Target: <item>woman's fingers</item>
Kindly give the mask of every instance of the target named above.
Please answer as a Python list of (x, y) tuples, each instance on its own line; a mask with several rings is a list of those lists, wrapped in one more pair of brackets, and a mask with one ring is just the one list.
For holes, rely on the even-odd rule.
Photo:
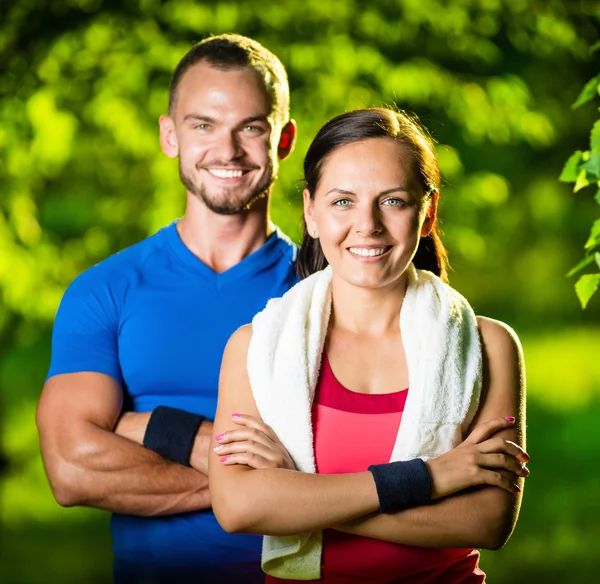
[(482, 453), (503, 452), (512, 456), (522, 463), (527, 463), (530, 459), (529, 455), (525, 451), (525, 450), (515, 443), (511, 441), (505, 440), (499, 437), (494, 437), (480, 443), (478, 446), (478, 450)]
[(252, 440), (237, 441), (224, 444), (220, 444), (214, 447), (213, 451), (220, 455), (220, 456), (244, 452), (251, 452), (266, 458), (275, 458), (277, 454), (276, 450), (265, 446)]
[(278, 438), (271, 428), (259, 418), (250, 415), (233, 413), (232, 418), (233, 422), (235, 423), (261, 432), (275, 442), (278, 442)]
[(482, 469), (480, 476), (481, 485), (487, 484), (488, 485), (499, 487), (511, 493), (515, 494), (521, 492), (521, 488), (518, 484), (518, 478), (514, 473), (507, 471), (488, 470)]
[(485, 469), (500, 469), (509, 471), (520, 477), (526, 478), (530, 473), (527, 467), (520, 464), (513, 455), (502, 453), (492, 453), (488, 454), (479, 454), (477, 462), (479, 466)]
[(259, 430), (248, 428), (238, 428), (240, 429), (231, 430), (215, 436), (215, 441), (221, 445), (233, 442), (248, 441), (253, 441), (262, 444), (267, 447), (275, 445), (275, 442), (269, 437)]
[(221, 461), (225, 464), (245, 464), (253, 468), (281, 468), (294, 469), (295, 465), (289, 454), (270, 427), (257, 417), (240, 414), (232, 414), (232, 420), (241, 427), (215, 436), (216, 445), (213, 449), (215, 453), (221, 456)]
[(490, 438), (494, 433), (512, 426), (515, 422), (515, 418), (510, 416), (505, 417), (496, 418), (480, 423), (473, 429), (464, 442), (473, 444), (477, 444)]
[(286, 452), (280, 449), (268, 448), (255, 442), (232, 442), (225, 445), (219, 445), (214, 448), (215, 453), (220, 456), (220, 461), (225, 465), (240, 464), (249, 466), (256, 469), (261, 468), (280, 468), (295, 469)]
[(222, 464), (226, 466), (239, 465), (244, 465), (256, 469), (261, 469), (274, 468), (274, 465), (268, 460), (254, 453), (248, 452), (235, 453), (237, 454), (224, 455), (220, 460)]

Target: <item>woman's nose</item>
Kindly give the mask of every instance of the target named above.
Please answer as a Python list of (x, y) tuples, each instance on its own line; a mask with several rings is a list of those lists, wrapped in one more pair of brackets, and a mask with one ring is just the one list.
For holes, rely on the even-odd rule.
[(380, 234), (383, 228), (378, 206), (374, 205), (365, 206), (359, 211), (355, 225), (355, 232), (365, 237)]

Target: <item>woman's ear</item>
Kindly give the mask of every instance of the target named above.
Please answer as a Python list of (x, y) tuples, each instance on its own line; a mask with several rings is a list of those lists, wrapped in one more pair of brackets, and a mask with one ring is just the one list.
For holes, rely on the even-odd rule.
[(308, 232), (311, 237), (315, 238), (319, 237), (318, 236), (314, 215), (314, 201), (311, 197), (309, 190), (305, 188), (303, 192), (304, 216)]
[(427, 237), (431, 232), (436, 222), (439, 193), (437, 189), (434, 189), (430, 194), (426, 203), (425, 218), (422, 225), (420, 236), (423, 237)]
[(163, 115), (159, 118), (160, 138), (160, 144), (163, 151), (169, 158), (176, 158), (179, 153), (178, 143), (173, 120), (170, 116)]

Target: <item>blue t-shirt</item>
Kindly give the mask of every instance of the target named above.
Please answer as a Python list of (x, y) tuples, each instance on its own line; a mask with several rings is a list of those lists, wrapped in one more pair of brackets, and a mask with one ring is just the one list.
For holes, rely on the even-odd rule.
[[(174, 223), (147, 239), (111, 257), (81, 274), (68, 288), (61, 303), (54, 326), (49, 377), (57, 374), (90, 371), (108, 374), (118, 381), (137, 412), (151, 411), (158, 405), (172, 406), (215, 419), (219, 371), (224, 348), (232, 333), (265, 307), (268, 299), (281, 296), (297, 282), (295, 266), (297, 248), (279, 231), (275, 232), (260, 249), (223, 273), (216, 273), (199, 260), (182, 242)], [(148, 517), (114, 514), (111, 523), (115, 561), (115, 581), (120, 582), (263, 582), (265, 576), (260, 570), (261, 535), (230, 535), (222, 530), (210, 510), (168, 516)]]

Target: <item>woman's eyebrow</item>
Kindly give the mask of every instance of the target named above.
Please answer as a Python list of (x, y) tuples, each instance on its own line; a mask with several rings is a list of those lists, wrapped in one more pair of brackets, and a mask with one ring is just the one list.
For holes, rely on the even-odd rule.
[[(410, 193), (407, 187), (403, 186), (398, 186), (400, 187), (395, 187), (378, 193), (378, 196), (382, 196), (396, 192), (403, 192)], [(335, 187), (327, 192), (325, 196), (329, 195), (333, 193), (349, 195), (356, 195), (355, 192)]]

